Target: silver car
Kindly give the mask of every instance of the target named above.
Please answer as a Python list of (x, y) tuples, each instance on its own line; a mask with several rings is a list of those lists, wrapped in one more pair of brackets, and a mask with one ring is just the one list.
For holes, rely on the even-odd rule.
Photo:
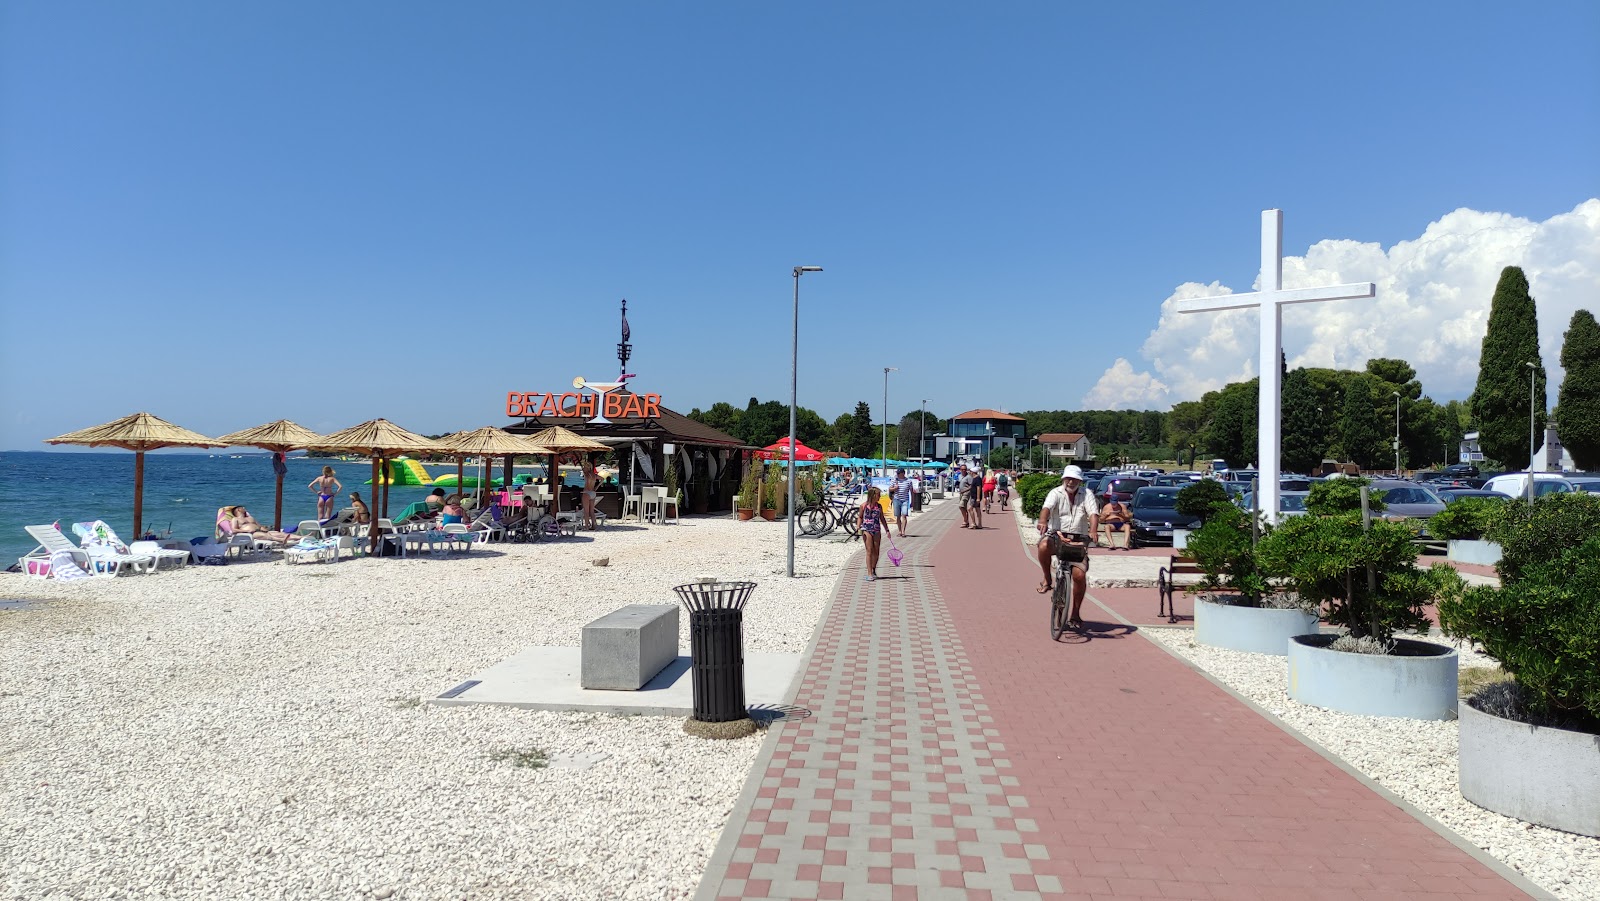
[[(1374, 495), (1379, 495), (1386, 506), (1382, 516), (1390, 521), (1411, 520), (1424, 520), (1444, 510), (1446, 505), (1430, 488), (1410, 481), (1393, 479), (1374, 479), (1370, 488)], [(1426, 531), (1422, 530), (1419, 534), (1426, 538)]]

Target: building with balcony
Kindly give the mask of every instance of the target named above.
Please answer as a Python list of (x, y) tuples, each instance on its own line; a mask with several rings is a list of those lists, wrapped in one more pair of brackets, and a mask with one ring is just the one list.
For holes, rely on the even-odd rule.
[(1094, 459), (1091, 445), (1086, 435), (1077, 433), (1046, 433), (1038, 436), (1038, 441), (1045, 451), (1047, 468), (1088, 461)]
[(1025, 441), (1026, 424), (1022, 417), (987, 408), (978, 408), (951, 417), (946, 433), (923, 436), (922, 455), (926, 458), (951, 462), (964, 458), (985, 459), (994, 448), (1005, 446), (1019, 448)]

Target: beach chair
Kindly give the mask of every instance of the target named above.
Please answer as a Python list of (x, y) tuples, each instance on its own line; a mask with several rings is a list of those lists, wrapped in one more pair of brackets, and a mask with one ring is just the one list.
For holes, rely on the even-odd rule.
[(76, 566), (92, 572), (88, 555), (69, 540), (52, 524), (25, 526), (25, 531), (39, 543), (36, 548), (19, 558), (19, 565), (24, 573), (39, 578), (49, 578), (52, 572), (55, 555), (63, 552)]
[(76, 555), (73, 559), (82, 561), (90, 573), (97, 576), (115, 576), (120, 574), (124, 566), (137, 569), (154, 565), (154, 558), (130, 554), (123, 554), (106, 547), (82, 548), (77, 547), (53, 525), (24, 527), (26, 531), (51, 555), (63, 551)]
[(488, 540), (488, 530), (472, 528), (463, 523), (452, 523), (441, 527), (441, 533), (449, 539), (453, 546), (457, 544), (461, 545), (463, 549), (470, 552), (472, 545), (476, 543), (482, 543)]
[(480, 514), (470, 523), (469, 530), (476, 533), (480, 532), (484, 534), (483, 541), (503, 540), (505, 533), (505, 528), (498, 518), (499, 506), (492, 506)]
[[(73, 523), (72, 530), (80, 537), (82, 547), (92, 555), (106, 555), (95, 548), (104, 548), (117, 558), (132, 565), (135, 570), (156, 571), (163, 561), (176, 566), (185, 565), (189, 558), (188, 552), (164, 549), (154, 542), (142, 542), (141, 548), (131, 548), (123, 542), (109, 525), (99, 519), (93, 522)], [(128, 558), (143, 558), (148, 564), (140, 564)]]
[(190, 551), (165, 548), (155, 540), (134, 541), (129, 547), (130, 552), (134, 554), (145, 554), (155, 558), (154, 570), (159, 570), (163, 562), (170, 564), (169, 568), (180, 568), (188, 565), (191, 559)]
[(90, 571), (78, 563), (73, 554), (67, 551), (58, 551), (53, 553), (49, 559), (48, 578), (58, 581), (74, 581), (93, 577)]
[(190, 540), (190, 554), (197, 564), (216, 564), (225, 563), (229, 548), (228, 543), (220, 543), (210, 536), (203, 536)]
[(337, 562), (340, 542), (346, 539), (340, 535), (321, 539), (306, 538), (284, 549), (285, 564), (311, 562)]
[[(79, 536), (81, 549), (87, 554), (97, 570), (97, 574), (120, 575), (125, 568), (134, 572), (153, 572), (157, 562), (153, 556), (135, 553), (118, 539), (101, 521), (93, 523), (75, 523), (71, 526), (75, 534)], [(104, 532), (96, 534), (96, 526), (102, 527)]]

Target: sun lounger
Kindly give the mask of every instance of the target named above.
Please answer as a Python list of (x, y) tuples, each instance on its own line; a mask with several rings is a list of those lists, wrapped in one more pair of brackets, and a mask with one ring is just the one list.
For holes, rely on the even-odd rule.
[(303, 539), (298, 543), (287, 547), (284, 552), (286, 563), (321, 562), (337, 562), (341, 537), (335, 536), (324, 539)]
[(52, 555), (63, 550), (73, 555), (73, 559), (82, 563), (92, 574), (102, 576), (114, 576), (120, 574), (124, 566), (135, 569), (144, 569), (154, 565), (154, 559), (147, 556), (121, 553), (105, 547), (83, 548), (77, 547), (53, 525), (25, 526), (26, 531), (38, 541), (42, 549)]
[(92, 522), (74, 523), (71, 529), (80, 537), (82, 546), (92, 557), (98, 556), (129, 564), (136, 570), (155, 571), (163, 561), (179, 566), (186, 565), (189, 556), (187, 551), (169, 551), (156, 545), (154, 550), (133, 550), (119, 538), (112, 528), (100, 519)]

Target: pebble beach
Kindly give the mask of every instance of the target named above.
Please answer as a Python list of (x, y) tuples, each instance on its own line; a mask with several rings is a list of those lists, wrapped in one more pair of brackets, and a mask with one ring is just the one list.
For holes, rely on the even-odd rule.
[(490, 545), (473, 553), (290, 566), (267, 554), (226, 565), (64, 584), (12, 577), (4, 597), (26, 602), (0, 612), (0, 898), (326, 898), (330, 899), (685, 898), (692, 895), (762, 740), (710, 741), (684, 735), (680, 718), (434, 706), (428, 699), (529, 646), (578, 646), (582, 625), (627, 603), (676, 603), (671, 587), (705, 577), (758, 582), (745, 616), (746, 649), (803, 654), (848, 557), (861, 546), (836, 537), (797, 540), (796, 579), (785, 579), (785, 525), (690, 517), (678, 526), (614, 526), (559, 542)]

